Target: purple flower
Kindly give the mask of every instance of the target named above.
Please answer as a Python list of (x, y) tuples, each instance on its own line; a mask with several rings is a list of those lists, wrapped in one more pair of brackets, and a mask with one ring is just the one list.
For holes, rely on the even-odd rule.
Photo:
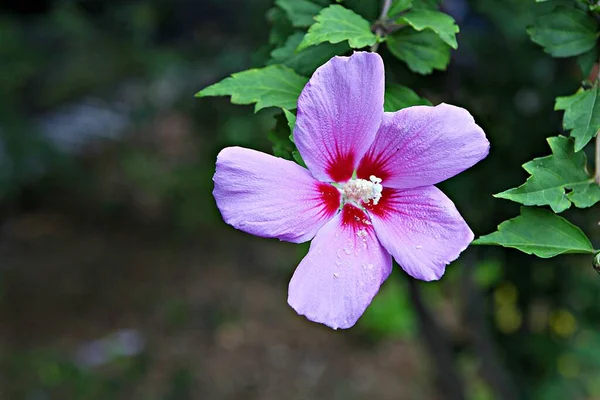
[(214, 197), (225, 222), (241, 230), (255, 235), (300, 243), (313, 239), (308, 253), (297, 268), (289, 284), (288, 303), (301, 315), (334, 328), (349, 328), (355, 324), (391, 272), (392, 256), (409, 275), (426, 281), (437, 280), (443, 275), (446, 265), (457, 258), (473, 239), (473, 234), (451, 200), (433, 185), (460, 173), (486, 157), (490, 147), (484, 133), (465, 109), (445, 104), (410, 107), (394, 113), (384, 112), (384, 68), (382, 60), (377, 53), (358, 52), (349, 57), (334, 57), (315, 72), (299, 96), (294, 141), (309, 170), (292, 162), (256, 151), (237, 147), (224, 148), (218, 155), (214, 183)]

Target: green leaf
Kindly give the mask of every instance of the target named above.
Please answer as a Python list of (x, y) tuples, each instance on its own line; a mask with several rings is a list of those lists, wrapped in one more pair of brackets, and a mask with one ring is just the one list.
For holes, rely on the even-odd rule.
[(336, 0), (336, 2), (344, 5), (344, 7), (353, 11), (364, 18), (369, 21), (374, 21), (379, 18), (381, 9), (381, 5), (379, 1), (353, 0), (342, 0), (340, 1)]
[(361, 48), (373, 45), (377, 40), (376, 35), (371, 31), (369, 22), (359, 15), (348, 9), (340, 5), (331, 5), (320, 12), (315, 18), (317, 22), (310, 27), (307, 33), (297, 49), (299, 51), (310, 46), (325, 42), (336, 43), (348, 41), (350, 47), (355, 48)]
[(450, 60), (450, 47), (439, 38), (434, 32), (427, 30), (419, 32), (409, 28), (407, 29), (402, 29), (392, 35), (388, 36), (387, 41), (388, 48), (393, 55), (401, 60), (406, 62), (409, 68), (413, 71), (422, 74), (429, 74), (435, 69), (441, 70), (445, 69)]
[(314, 18), (320, 11), (323, 7), (307, 0), (276, 0), (276, 4), (285, 11), (289, 19), (294, 27), (308, 27), (314, 23)]
[(581, 208), (585, 208), (590, 207), (596, 204), (600, 199), (600, 186), (593, 184), (584, 183), (572, 186), (572, 192), (568, 196), (571, 201), (576, 207)]
[(266, 15), (268, 20), (271, 24), (271, 29), (269, 35), (269, 44), (277, 46), (283, 46), (285, 42), (289, 35), (293, 32), (293, 28), (285, 12), (281, 9), (277, 7), (273, 7), (267, 11)]
[(334, 56), (346, 53), (349, 49), (348, 45), (344, 43), (330, 44), (332, 43), (322, 43), (318, 45), (309, 47), (297, 53), (296, 49), (304, 37), (304, 33), (298, 32), (290, 36), (287, 40), (284, 46), (276, 49), (271, 52), (271, 59), (268, 64), (283, 64), (293, 69), (301, 75), (309, 76), (320, 66)]
[(565, 110), (571, 106), (571, 104), (577, 100), (579, 96), (579, 94), (583, 93), (584, 90), (580, 88), (575, 94), (568, 96), (557, 97), (555, 101), (555, 104), (554, 109), (557, 110)]
[(295, 150), (292, 151), (292, 156), (295, 162), (306, 169), (307, 167), (300, 154), (299, 151)]
[(411, 7), (415, 10), (420, 9), (431, 10), (435, 10), (439, 9), (441, 1), (442, 0), (413, 0), (413, 7)]
[(571, 131), (570, 135), (575, 139), (575, 151), (579, 151), (583, 149), (588, 142), (595, 136), (600, 128), (600, 101), (598, 101), (598, 94), (599, 88), (597, 84), (593, 89), (578, 92), (572, 96), (556, 98), (555, 110), (565, 110), (563, 121), (563, 128)]
[(577, 57), (577, 63), (581, 70), (582, 71), (583, 79), (587, 79), (592, 70), (594, 63), (597, 61), (598, 57), (596, 48), (594, 48), (587, 52), (582, 54)]
[(290, 135), (289, 137), (292, 142), (294, 142), (293, 137), (293, 133), (295, 125), (296, 119), (296, 115), (286, 109), (283, 109), (284, 114), (286, 118), (290, 131)]
[(586, 236), (579, 228), (563, 218), (547, 210), (536, 208), (522, 207), (520, 216), (504, 222), (498, 226), (498, 231), (481, 237), (474, 241), (473, 244), (480, 245), (498, 245), (517, 249), (528, 254), (533, 254), (542, 258), (549, 258), (557, 255), (571, 253), (593, 253), (594, 249)]
[(411, 89), (401, 85), (392, 84), (386, 86), (385, 92), (384, 111), (389, 112), (393, 112), (408, 107), (418, 105), (431, 105), (430, 101), (419, 96)]
[(293, 160), (292, 152), (296, 150), (295, 146), (290, 139), (289, 122), (285, 116), (279, 113), (275, 117), (276, 122), (275, 126), (268, 134), (268, 139), (273, 143), (273, 154), (278, 157), (281, 157), (288, 160)]
[(529, 35), (534, 42), (544, 47), (545, 51), (555, 57), (568, 57), (581, 54), (593, 48), (596, 43), (596, 31), (597, 27), (595, 21), (584, 12), (570, 7), (558, 6), (550, 14), (540, 17), (535, 21), (534, 25), (527, 30)]
[[(290, 137), (289, 135), (290, 142), (294, 143), (294, 127), (296, 126), (296, 116), (288, 110), (284, 109), (282, 110), (285, 115), (286, 120), (287, 118), (288, 125), (290, 129)], [(292, 157), (297, 163), (305, 168), (308, 168), (298, 150), (296, 150), (296, 145), (294, 144), (294, 150), (292, 150)]]
[(531, 176), (523, 185), (495, 195), (495, 197), (507, 199), (530, 206), (535, 205), (549, 205), (555, 213), (559, 213), (570, 207), (572, 203), (579, 207), (588, 207), (600, 201), (600, 188), (586, 172), (586, 155), (582, 152), (574, 152), (573, 142), (566, 137), (558, 136), (547, 139), (552, 151), (552, 155), (535, 159), (522, 166)]
[(412, 0), (394, 0), (387, 14), (388, 16), (392, 17), (412, 7)]
[(426, 29), (432, 30), (434, 32), (447, 44), (455, 50), (458, 46), (456, 39), (456, 35), (459, 31), (459, 28), (452, 17), (442, 12), (426, 10), (413, 10), (398, 19), (396, 23), (406, 23), (418, 31), (422, 31)]
[(289, 109), (296, 108), (297, 99), (308, 79), (295, 73), (292, 69), (279, 65), (274, 65), (259, 69), (252, 69), (232, 74), (232, 76), (225, 79), (202, 90), (196, 94), (197, 97), (216, 96), (223, 96), (230, 95), (232, 104), (248, 104), (255, 103), (255, 113), (261, 109), (274, 106)]

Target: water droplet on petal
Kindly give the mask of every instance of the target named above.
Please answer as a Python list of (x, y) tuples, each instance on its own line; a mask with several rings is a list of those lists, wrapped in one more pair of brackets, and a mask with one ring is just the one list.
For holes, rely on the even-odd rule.
[(333, 273), (333, 277), (337, 279), (339, 278), (339, 273), (335, 272), (337, 273)]
[(356, 235), (362, 238), (364, 239), (362, 240), (366, 240), (365, 237), (367, 236), (367, 232), (366, 229), (362, 228), (364, 229), (359, 229), (356, 233)]

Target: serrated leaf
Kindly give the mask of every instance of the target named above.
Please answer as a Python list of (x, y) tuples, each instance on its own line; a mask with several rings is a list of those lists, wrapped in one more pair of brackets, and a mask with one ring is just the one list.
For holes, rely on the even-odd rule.
[(387, 85), (385, 90), (384, 111), (389, 112), (394, 112), (407, 107), (418, 105), (431, 105), (430, 101), (421, 97), (409, 88), (401, 85), (391, 84), (392, 85)]
[(539, 17), (531, 27), (527, 31), (533, 41), (538, 44), (544, 47), (545, 51), (555, 57), (568, 57), (581, 54), (593, 48), (596, 43), (596, 22), (584, 12), (571, 7), (558, 6), (550, 14)]
[(426, 29), (432, 30), (434, 32), (447, 44), (455, 50), (458, 46), (456, 39), (456, 35), (459, 31), (459, 28), (452, 17), (442, 12), (427, 10), (412, 10), (398, 19), (397, 23), (406, 23), (418, 31), (422, 31)]
[(572, 96), (556, 98), (555, 110), (565, 110), (563, 121), (563, 126), (565, 130), (571, 130), (570, 134), (575, 140), (575, 151), (579, 151), (583, 149), (588, 142), (595, 136), (600, 128), (600, 102), (598, 98), (599, 87), (597, 85), (591, 89), (583, 91), (579, 91)]
[(600, 188), (586, 172), (586, 155), (582, 152), (574, 152), (573, 142), (564, 136), (547, 138), (552, 151), (552, 155), (535, 159), (522, 166), (531, 175), (524, 184), (517, 188), (511, 189), (495, 195), (495, 197), (507, 199), (530, 206), (535, 205), (541, 206), (549, 205), (555, 213), (559, 213), (570, 207), (572, 203), (581, 208), (591, 206), (600, 200)]
[(276, 49), (271, 52), (271, 59), (268, 64), (283, 64), (293, 69), (301, 75), (310, 76), (320, 66), (334, 56), (346, 53), (349, 49), (348, 45), (344, 43), (330, 44), (332, 43), (322, 43), (318, 45), (309, 47), (296, 53), (296, 49), (304, 37), (304, 33), (298, 32), (291, 35), (287, 40), (284, 46)]
[(412, 7), (412, 0), (394, 0), (388, 11), (387, 15), (391, 17), (392, 17)]
[(314, 23), (314, 18), (320, 11), (323, 7), (307, 0), (276, 0), (276, 4), (285, 11), (289, 19), (294, 27), (308, 27)]
[(572, 103), (578, 99), (579, 94), (583, 92), (583, 89), (580, 88), (575, 94), (568, 96), (564, 96), (558, 97), (555, 99), (555, 103), (554, 110), (565, 110), (570, 107)]
[(572, 192), (567, 195), (571, 201), (576, 207), (581, 208), (585, 208), (590, 207), (596, 204), (600, 199), (600, 186), (596, 184), (591, 184), (584, 183), (577, 185), (572, 186)]
[(361, 48), (373, 45), (377, 40), (376, 35), (371, 31), (369, 22), (359, 15), (348, 9), (340, 5), (331, 5), (320, 12), (315, 18), (317, 22), (311, 26), (298, 47), (297, 52), (311, 46), (325, 42), (334, 43), (339, 43), (347, 40), (351, 48)]
[(297, 74), (291, 69), (280, 65), (273, 65), (264, 68), (248, 70), (232, 74), (232, 76), (225, 79), (202, 90), (196, 94), (197, 97), (216, 96), (231, 96), (232, 104), (250, 104), (255, 103), (255, 113), (261, 109), (274, 106), (289, 109), (296, 108), (298, 96), (309, 79)]
[(433, 32), (428, 30), (419, 32), (409, 28), (399, 30), (399, 31), (387, 37), (387, 44), (388, 48), (393, 55), (405, 62), (412, 71), (422, 74), (429, 74), (435, 69), (441, 70), (445, 69), (450, 60), (450, 47), (445, 43)]
[(498, 231), (478, 238), (472, 243), (479, 245), (496, 245), (518, 249), (528, 254), (533, 254), (542, 258), (549, 258), (557, 255), (571, 253), (593, 253), (594, 249), (586, 236), (579, 228), (563, 218), (549, 211), (538, 208), (522, 207), (520, 216), (504, 222), (498, 226)]

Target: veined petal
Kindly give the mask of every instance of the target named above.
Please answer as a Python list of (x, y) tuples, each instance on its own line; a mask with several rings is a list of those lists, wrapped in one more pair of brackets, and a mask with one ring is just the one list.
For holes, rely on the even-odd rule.
[(289, 284), (288, 304), (300, 314), (312, 321), (322, 323), (334, 329), (352, 327), (368, 306), (391, 271), (391, 257), (379, 243), (374, 233), (373, 228), (364, 212), (351, 205), (345, 205), (342, 211), (320, 229), (311, 244), (309, 252), (297, 268)]
[(489, 143), (483, 131), (475, 122), (472, 116), (465, 109), (445, 104), (441, 104), (435, 107), (425, 106), (416, 106), (407, 108), (394, 113), (385, 113), (375, 140), (361, 162), (357, 172), (359, 178), (367, 179), (371, 174), (381, 178), (383, 186), (399, 189), (407, 189), (436, 184), (469, 168), (487, 156), (489, 149)]
[(391, 254), (398, 263), (407, 273), (415, 278), (427, 281), (439, 279), (444, 273), (446, 265), (457, 258), (467, 247), (473, 239), (473, 234), (451, 200), (437, 188), (433, 186), (405, 190), (400, 190), (385, 188), (380, 202), (376, 205), (367, 205), (375, 231), (380, 242)]
[(373, 141), (380, 124), (383, 112), (384, 90), (384, 68), (382, 59), (377, 53), (357, 52), (349, 57), (335, 57), (317, 69), (303, 90), (298, 100), (297, 117), (294, 132), (294, 141), (304, 161), (315, 178), (325, 182), (345, 182), (350, 178), (358, 163)]
[(331, 185), (315, 180), (309, 172), (295, 163), (260, 152), (238, 147), (229, 147), (222, 150), (217, 157), (216, 172), (213, 178), (214, 184), (213, 195), (225, 222), (240, 230), (255, 235), (299, 243), (310, 240), (316, 233), (337, 211), (340, 205), (340, 191)]

